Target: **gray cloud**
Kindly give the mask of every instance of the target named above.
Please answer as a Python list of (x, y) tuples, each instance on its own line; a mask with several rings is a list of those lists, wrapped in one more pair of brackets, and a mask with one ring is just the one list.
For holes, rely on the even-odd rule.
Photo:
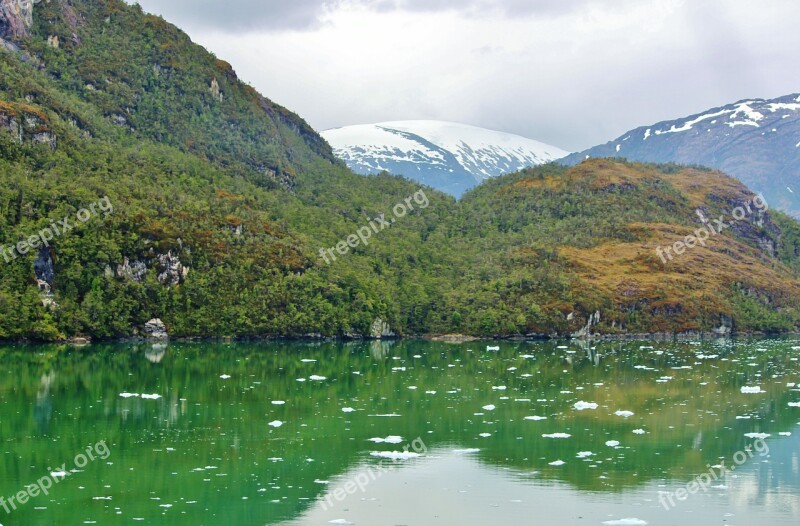
[(635, 0), (414, 0), (242, 0), (230, 1), (223, 7), (218, 0), (139, 0), (140, 4), (146, 11), (157, 14), (182, 26), (233, 32), (250, 31), (310, 30), (319, 27), (321, 20), (327, 11), (346, 5), (369, 9), (379, 12), (431, 12), (454, 11), (466, 17), (484, 16), (490, 14), (504, 16), (552, 16), (573, 12), (589, 5), (615, 5), (628, 4)]

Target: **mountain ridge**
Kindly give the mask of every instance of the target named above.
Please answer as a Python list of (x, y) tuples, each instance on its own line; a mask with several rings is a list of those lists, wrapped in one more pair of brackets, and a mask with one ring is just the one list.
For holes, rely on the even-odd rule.
[(710, 109), (687, 117), (664, 121), (648, 126), (640, 126), (607, 143), (572, 154), (558, 161), (571, 166), (591, 157), (609, 157), (626, 158), (633, 161), (662, 163), (671, 162), (689, 165), (702, 165), (723, 171), (739, 179), (756, 192), (763, 193), (773, 207), (781, 209), (800, 219), (800, 182), (796, 179), (800, 169), (800, 94), (796, 93), (772, 99), (743, 99), (734, 103)]
[(347, 126), (323, 131), (322, 135), (332, 145), (335, 154), (357, 173), (369, 175), (385, 171), (407, 177), (458, 197), (487, 178), (514, 172), (524, 168), (550, 162), (568, 154), (559, 148), (516, 135), (448, 121), (411, 120), (407, 121), (391, 121), (374, 124)]

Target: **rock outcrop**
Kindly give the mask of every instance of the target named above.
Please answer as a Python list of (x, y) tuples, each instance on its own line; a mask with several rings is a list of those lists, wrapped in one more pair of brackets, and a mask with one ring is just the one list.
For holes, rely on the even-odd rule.
[(6, 39), (17, 40), (24, 38), (28, 36), (28, 32), (33, 22), (33, 7), (36, 2), (33, 0), (0, 0), (0, 38)]
[(370, 333), (370, 337), (374, 339), (394, 338), (396, 335), (388, 324), (380, 318), (376, 318), (371, 327)]
[(158, 319), (152, 319), (146, 323), (144, 327), (144, 331), (145, 335), (148, 340), (165, 340), (169, 338), (168, 332), (166, 326), (162, 320)]

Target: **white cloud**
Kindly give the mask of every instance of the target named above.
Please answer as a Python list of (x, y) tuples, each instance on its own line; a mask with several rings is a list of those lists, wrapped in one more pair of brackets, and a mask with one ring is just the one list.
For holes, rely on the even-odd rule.
[[(179, 11), (170, 20), (186, 27), (193, 38), (233, 64), (240, 75), (267, 96), (301, 114), (318, 129), (358, 123), (424, 118), (450, 120), (518, 133), (568, 149), (579, 149), (610, 140), (631, 127), (682, 116), (746, 97), (773, 97), (800, 90), (800, 76), (793, 53), (800, 47), (800, 33), (794, 27), (800, 8), (793, 0), (777, 0), (755, 7), (743, 0), (678, 0), (545, 2), (472, 0), (468, 2), (405, 0), (341, 0), (332, 10), (318, 7), (325, 2), (299, 2), (290, 19), (306, 22), (252, 26), (252, 31), (232, 34), (224, 23), (218, 29), (183, 21)], [(156, 0), (149, 0), (143, 7), (156, 10)], [(229, 2), (225, 9), (249, 2)]]

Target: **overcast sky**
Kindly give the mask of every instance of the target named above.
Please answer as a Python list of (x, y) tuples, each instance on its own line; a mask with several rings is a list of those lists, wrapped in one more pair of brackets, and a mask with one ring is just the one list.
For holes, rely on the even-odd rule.
[(523, 135), (570, 150), (578, 150), (611, 140), (631, 128), (691, 114), (746, 98), (771, 98), (800, 91), (800, 70), (798, 66), (800, 3), (796, 0), (483, 0), (215, 0), (139, 0), (144, 10), (161, 15), (188, 32), (193, 39), (233, 65), (240, 77), (273, 100), (297, 112), (318, 130), (347, 125), (410, 119), (449, 120)]

